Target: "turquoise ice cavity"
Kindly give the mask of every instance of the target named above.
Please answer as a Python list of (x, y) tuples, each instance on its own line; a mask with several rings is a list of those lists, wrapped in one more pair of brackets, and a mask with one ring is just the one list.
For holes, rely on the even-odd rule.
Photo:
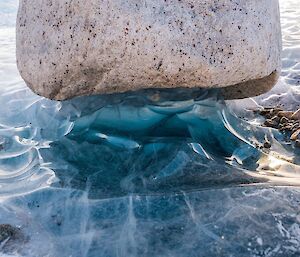
[[(50, 158), (50, 162), (56, 165), (64, 167), (55, 169), (60, 184), (74, 186), (82, 190), (88, 189), (89, 197), (96, 198), (105, 198), (115, 196), (122, 196), (132, 193), (151, 194), (173, 192), (180, 192), (184, 190), (200, 190), (204, 188), (247, 185), (255, 183), (274, 183), (271, 174), (262, 174), (258, 172), (259, 166), (259, 160), (268, 155), (268, 151), (261, 147), (266, 139), (272, 142), (284, 139), (281, 133), (252, 124), (238, 117), (218, 95), (218, 91), (176, 89), (178, 90), (151, 90), (103, 96), (95, 96), (80, 98), (62, 103), (60, 114), (68, 113), (73, 127), (66, 136), (50, 144), (50, 148), (40, 149), (44, 160)], [(290, 145), (290, 152), (294, 150)]]

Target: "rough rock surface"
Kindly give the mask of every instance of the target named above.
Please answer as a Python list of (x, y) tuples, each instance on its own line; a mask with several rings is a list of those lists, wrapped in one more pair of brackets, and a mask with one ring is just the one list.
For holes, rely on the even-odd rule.
[[(272, 74), (278, 74), (280, 70), (281, 35), (278, 0), (144, 0), (88, 0), (84, 1), (66, 0), (20, 0), (17, 27), (17, 60), (20, 73), (30, 88), (38, 94), (54, 99), (60, 100), (88, 94), (120, 92), (145, 88), (204, 87), (224, 87), (251, 81), (247, 86), (255, 85), (255, 81), (266, 78)], [(274, 75), (272, 75), (270, 84), (274, 85)]]

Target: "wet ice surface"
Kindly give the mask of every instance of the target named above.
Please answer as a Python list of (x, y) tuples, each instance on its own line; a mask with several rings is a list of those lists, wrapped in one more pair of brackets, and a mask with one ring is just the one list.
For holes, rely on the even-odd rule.
[[(16, 8), (15, 1), (0, 1), (1, 22), (0, 27), (0, 156), (0, 224), (9, 224), (20, 229), (22, 234), (15, 236), (0, 231), (0, 256), (59, 257), (132, 256), (300, 256), (300, 167), (299, 148), (286, 141), (284, 136), (276, 130), (260, 126), (263, 119), (249, 110), (262, 106), (273, 106), (279, 104), (290, 110), (299, 109), (300, 97), (300, 10), (296, 0), (281, 0), (284, 44), (282, 77), (277, 86), (268, 94), (252, 99), (225, 102), (214, 92), (198, 91), (175, 91), (171, 94), (164, 91), (145, 91), (122, 95), (85, 97), (62, 103), (50, 101), (35, 95), (29, 91), (17, 73), (14, 55), (14, 36), (13, 19)], [(267, 138), (272, 144), (271, 149), (259, 148)]]

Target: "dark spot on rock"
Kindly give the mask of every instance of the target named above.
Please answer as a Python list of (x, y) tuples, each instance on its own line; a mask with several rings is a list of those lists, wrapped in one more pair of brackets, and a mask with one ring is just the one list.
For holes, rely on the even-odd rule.
[(162, 63), (162, 59), (158, 64), (157, 66), (157, 70), (159, 70), (162, 65), (163, 61)]

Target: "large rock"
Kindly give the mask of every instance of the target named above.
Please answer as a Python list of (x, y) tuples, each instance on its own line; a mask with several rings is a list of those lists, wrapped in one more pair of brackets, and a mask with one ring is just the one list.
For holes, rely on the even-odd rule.
[(120, 92), (145, 88), (204, 87), (223, 87), (238, 84), (255, 94), (255, 84), (260, 88), (267, 84), (268, 89), (276, 82), (280, 69), (281, 36), (278, 0), (144, 0), (87, 0), (83, 1), (65, 0), (20, 0), (17, 27), (17, 55), (18, 67), (23, 78), (33, 91), (48, 98), (60, 100), (88, 94)]

